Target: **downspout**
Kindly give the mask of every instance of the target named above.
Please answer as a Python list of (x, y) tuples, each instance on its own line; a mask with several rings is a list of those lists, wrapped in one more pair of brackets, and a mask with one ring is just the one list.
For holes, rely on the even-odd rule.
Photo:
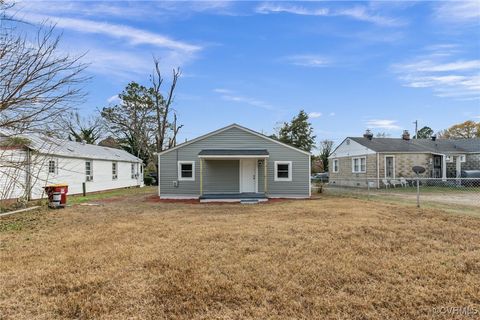
[(377, 157), (376, 165), (377, 171), (377, 189), (381, 188), (380, 187), (380, 185), (379, 181), (380, 177), (379, 173), (380, 173), (379, 167), (380, 159), (380, 154), (378, 152), (376, 153)]

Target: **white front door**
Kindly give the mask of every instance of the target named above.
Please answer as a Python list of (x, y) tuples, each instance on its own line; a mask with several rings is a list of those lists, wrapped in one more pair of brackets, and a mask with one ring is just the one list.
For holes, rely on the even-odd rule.
[(240, 159), (240, 193), (251, 192), (256, 192), (256, 169), (257, 159)]

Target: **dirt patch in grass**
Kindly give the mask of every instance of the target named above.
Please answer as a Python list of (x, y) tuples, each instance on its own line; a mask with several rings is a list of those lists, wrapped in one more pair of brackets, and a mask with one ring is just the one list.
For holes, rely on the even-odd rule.
[(348, 198), (322, 197), (317, 201), (278, 201), (265, 205), (213, 204), (191, 205), (187, 203), (150, 201), (151, 195), (136, 195), (112, 202), (104, 202), (101, 207), (76, 206), (66, 209), (7, 217), (0, 220), (0, 319), (128, 319), (446, 319), (457, 318), (474, 319), (475, 316), (436, 312), (434, 308), (464, 307), (480, 311), (480, 219), (471, 216), (449, 215), (437, 210), (415, 208)]

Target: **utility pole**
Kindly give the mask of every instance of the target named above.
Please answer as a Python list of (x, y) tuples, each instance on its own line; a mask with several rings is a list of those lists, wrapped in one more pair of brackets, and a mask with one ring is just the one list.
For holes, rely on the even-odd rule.
[(418, 139), (418, 120), (416, 120), (412, 123), (415, 124), (415, 139)]

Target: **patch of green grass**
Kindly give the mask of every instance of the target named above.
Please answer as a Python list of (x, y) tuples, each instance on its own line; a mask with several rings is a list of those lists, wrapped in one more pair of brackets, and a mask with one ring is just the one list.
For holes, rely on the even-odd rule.
[(96, 193), (88, 194), (84, 197), (83, 195), (76, 195), (68, 196), (67, 204), (77, 204), (111, 198), (126, 196), (137, 195), (144, 195), (148, 194), (155, 193), (158, 187), (152, 186), (147, 186), (142, 188), (131, 188), (119, 189), (108, 191)]
[(19, 231), (23, 229), (24, 225), (21, 221), (10, 221), (12, 222), (0, 223), (0, 232), (11, 231)]

